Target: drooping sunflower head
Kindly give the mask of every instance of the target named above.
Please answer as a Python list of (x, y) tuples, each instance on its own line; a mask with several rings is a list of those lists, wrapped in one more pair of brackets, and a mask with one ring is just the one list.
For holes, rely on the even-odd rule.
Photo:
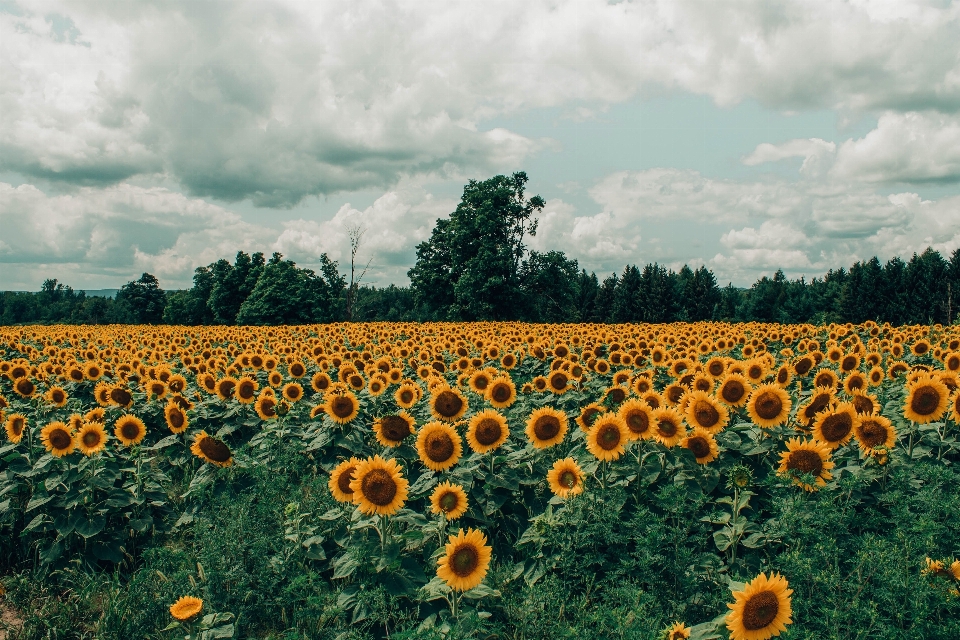
[(336, 466), (331, 473), (328, 485), (332, 495), (338, 502), (347, 503), (351, 503), (355, 501), (354, 496), (354, 492), (350, 485), (354, 478), (355, 471), (362, 460), (352, 457), (343, 461)]
[(450, 534), (445, 549), (445, 555), (438, 560), (437, 575), (456, 591), (468, 591), (481, 583), (488, 570), (492, 553), (492, 547), (488, 546), (486, 536), (478, 530), (472, 528), (466, 531), (461, 529), (457, 535)]
[(58, 421), (53, 421), (41, 430), (41, 441), (49, 453), (56, 457), (63, 457), (73, 452), (76, 446), (76, 441), (68, 426), (62, 422)]
[(107, 440), (107, 434), (102, 424), (97, 422), (89, 422), (82, 425), (76, 435), (77, 448), (86, 456), (91, 456), (105, 449)]
[(792, 623), (791, 596), (793, 592), (789, 587), (787, 580), (778, 574), (771, 574), (770, 579), (763, 573), (745, 585), (744, 591), (733, 592), (735, 602), (727, 606), (731, 610), (726, 619), (726, 625), (731, 634), (731, 640), (765, 640), (781, 633)]
[(548, 406), (533, 411), (527, 420), (525, 432), (532, 445), (536, 448), (541, 449), (553, 446), (563, 441), (568, 428), (568, 419), (566, 413)]
[(686, 412), (687, 421), (692, 427), (704, 429), (712, 433), (718, 433), (724, 429), (729, 421), (729, 411), (715, 397), (704, 391), (692, 391), (687, 399)]
[(28, 424), (26, 416), (19, 413), (15, 413), (8, 416), (4, 422), (4, 426), (7, 436), (11, 443), (19, 443), (23, 437), (23, 433)]
[(827, 408), (818, 415), (813, 427), (813, 434), (815, 439), (828, 445), (832, 450), (848, 443), (852, 436), (859, 419), (851, 403), (840, 403)]
[(509, 430), (506, 418), (496, 410), (488, 409), (478, 413), (471, 418), (466, 434), (467, 441), (472, 450), (477, 453), (487, 453), (500, 447), (506, 440), (509, 435)]
[(585, 473), (572, 457), (568, 457), (556, 461), (551, 469), (547, 474), (547, 478), (551, 491), (556, 495), (564, 499), (584, 492)]
[(892, 448), (896, 440), (896, 432), (890, 420), (874, 412), (870, 412), (861, 416), (854, 427), (854, 435), (861, 449), (868, 455), (872, 455), (873, 451), (881, 448), (888, 450)]
[(587, 434), (586, 443), (588, 451), (600, 460), (606, 461), (619, 459), (625, 451), (626, 444), (630, 441), (629, 431), (624, 422), (617, 414), (607, 413), (598, 418), (591, 429)]
[(825, 388), (816, 388), (807, 403), (801, 406), (798, 410), (796, 418), (799, 422), (808, 427), (815, 421), (820, 413), (826, 410), (833, 400), (834, 396), (834, 390)]
[(815, 491), (833, 478), (829, 470), (833, 468), (834, 464), (830, 459), (830, 445), (814, 440), (804, 440), (800, 438), (793, 438), (787, 441), (787, 451), (781, 454), (779, 473), (789, 477), (793, 482), (809, 492)]
[(468, 506), (468, 500), (467, 495), (463, 488), (459, 485), (447, 481), (438, 485), (431, 494), (431, 511), (435, 514), (443, 514), (446, 520), (451, 521), (459, 518), (466, 513)]
[(690, 435), (684, 438), (680, 442), (680, 446), (690, 450), (694, 456), (698, 464), (707, 464), (717, 458), (719, 454), (719, 449), (715, 439), (713, 433), (707, 430), (697, 427), (691, 431)]
[(335, 423), (342, 424), (347, 424), (356, 418), (359, 412), (360, 405), (356, 396), (351, 391), (341, 390), (340, 391), (328, 393), (326, 398), (325, 407), (326, 412)]
[(202, 430), (194, 436), (194, 441), (191, 447), (191, 452), (197, 457), (207, 462), (220, 467), (226, 467), (231, 466), (233, 462), (232, 453), (229, 447), (221, 440), (208, 435), (205, 431)]
[(190, 621), (199, 616), (202, 611), (203, 605), (202, 599), (190, 596), (183, 596), (176, 601), (169, 609), (172, 616), (177, 620), (183, 622)]
[(652, 420), (652, 410), (647, 403), (642, 400), (636, 399), (630, 399), (623, 403), (618, 410), (618, 414), (626, 427), (628, 432), (628, 436), (631, 440), (642, 439), (649, 439), (653, 437), (651, 428)]
[(792, 406), (792, 401), (789, 395), (783, 388), (776, 384), (763, 384), (754, 389), (748, 399), (747, 406), (748, 415), (755, 424), (763, 428), (772, 428), (785, 423), (789, 416)]
[(354, 500), (363, 514), (370, 515), (393, 515), (401, 509), (407, 498), (409, 482), (403, 477), (400, 466), (395, 459), (385, 460), (377, 455), (359, 463), (354, 472), (353, 479), (350, 483), (350, 488), (353, 492)]
[(589, 404), (581, 409), (580, 415), (576, 418), (575, 422), (579, 425), (580, 429), (585, 432), (589, 431), (592, 427), (596, 419), (606, 411), (606, 407), (599, 403), (594, 402)]
[(429, 468), (435, 471), (444, 471), (455, 465), (462, 454), (462, 446), (461, 437), (451, 425), (441, 422), (432, 422), (423, 426), (419, 431), (416, 443), (416, 447), (421, 461)]
[(904, 402), (904, 415), (907, 419), (920, 424), (926, 424), (940, 419), (946, 411), (949, 401), (949, 391), (942, 381), (930, 375), (923, 375), (918, 377), (906, 387), (907, 396)]
[(376, 419), (373, 425), (375, 435), (379, 443), (384, 446), (392, 447), (399, 446), (408, 437), (414, 433), (415, 429), (415, 422), (413, 417), (402, 410), (398, 413), (386, 415)]
[(468, 409), (468, 404), (467, 400), (459, 390), (448, 386), (444, 386), (431, 395), (430, 407), (432, 415), (438, 420), (449, 422), (454, 422), (458, 420), (465, 414)]
[(115, 425), (114, 434), (121, 443), (125, 446), (132, 446), (140, 443), (145, 437), (147, 430), (143, 421), (137, 416), (130, 414), (126, 414), (117, 419)]
[(491, 381), (487, 389), (486, 397), (492, 406), (498, 409), (506, 408), (513, 404), (516, 399), (516, 389), (512, 380), (507, 376), (499, 376)]
[(666, 447), (674, 447), (687, 435), (686, 428), (684, 424), (680, 413), (676, 409), (669, 407), (663, 407), (653, 411), (652, 429), (654, 438)]

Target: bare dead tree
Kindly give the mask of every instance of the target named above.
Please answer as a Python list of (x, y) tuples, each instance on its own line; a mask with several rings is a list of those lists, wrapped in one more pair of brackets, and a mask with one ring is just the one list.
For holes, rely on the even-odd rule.
[(362, 224), (357, 224), (348, 228), (348, 236), (351, 248), (351, 262), (350, 283), (347, 295), (347, 300), (346, 313), (348, 321), (353, 321), (357, 291), (363, 279), (372, 260), (372, 256), (365, 265), (359, 277), (355, 277), (356, 271), (356, 257), (361, 246), (363, 237), (366, 231)]

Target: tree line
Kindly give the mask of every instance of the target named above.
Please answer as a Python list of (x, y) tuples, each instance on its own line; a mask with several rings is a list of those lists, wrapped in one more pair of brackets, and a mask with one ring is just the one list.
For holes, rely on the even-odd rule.
[(233, 262), (223, 259), (195, 270), (191, 289), (164, 292), (155, 277), (147, 273), (123, 286), (114, 298), (90, 297), (50, 278), (38, 292), (4, 292), (0, 297), (0, 324), (51, 323), (90, 324), (120, 323), (210, 325), (261, 325), (319, 323), (339, 321), (432, 321), (519, 320), (531, 322), (657, 323), (707, 320), (829, 323), (874, 321), (898, 324), (955, 323), (960, 279), (960, 247), (947, 258), (931, 248), (906, 260), (896, 257), (884, 263), (875, 257), (809, 280), (787, 278), (781, 270), (757, 280), (750, 288), (720, 287), (714, 274), (704, 266), (674, 270), (659, 264), (631, 265), (602, 279), (559, 251), (531, 252), (525, 241), (537, 231), (537, 215), (546, 204), (540, 196), (525, 197), (526, 173), (468, 182), (459, 205), (449, 218), (437, 220), (430, 238), (416, 247), (416, 264), (409, 270), (410, 286), (377, 287), (349, 282), (326, 253), (320, 257), (319, 272), (303, 268), (276, 252), (267, 260), (263, 253), (238, 252)]

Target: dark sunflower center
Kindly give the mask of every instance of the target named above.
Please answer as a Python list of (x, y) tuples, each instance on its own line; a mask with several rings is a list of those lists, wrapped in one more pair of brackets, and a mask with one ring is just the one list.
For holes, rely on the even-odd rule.
[(660, 434), (665, 437), (672, 437), (676, 434), (678, 430), (678, 426), (670, 420), (660, 419), (657, 427)]
[(396, 415), (389, 415), (381, 418), (381, 432), (388, 440), (395, 441), (401, 441), (411, 434), (410, 426), (407, 420), (400, 416)]
[(586, 426), (591, 427), (596, 419), (602, 412), (595, 408), (589, 408), (584, 411), (582, 415), (582, 419)]
[(817, 452), (805, 449), (792, 451), (787, 461), (787, 466), (788, 470), (798, 472), (801, 476), (808, 473), (815, 477), (819, 476), (823, 469), (823, 461), (821, 457)]
[(830, 400), (830, 395), (825, 393), (816, 395), (804, 411), (804, 415), (808, 420), (814, 417), (827, 406)]
[(831, 414), (825, 418), (822, 424), (821, 429), (823, 436), (828, 442), (837, 442), (841, 440), (849, 434), (853, 426), (851, 418), (848, 413)]
[(597, 442), (600, 447), (607, 451), (617, 448), (620, 444), (621, 436), (620, 430), (615, 425), (608, 424), (600, 426), (597, 436)]
[(207, 458), (218, 463), (223, 463), (228, 461), (231, 456), (230, 450), (224, 442), (208, 436), (201, 439), (198, 446)]
[(666, 394), (668, 399), (671, 403), (676, 404), (680, 401), (685, 391), (683, 387), (679, 385), (672, 385), (667, 389)]
[(299, 398), (301, 393), (299, 388), (295, 386), (291, 386), (286, 389), (286, 396), (291, 399), (295, 399)]
[(61, 450), (69, 448), (72, 442), (72, 439), (69, 433), (63, 428), (57, 428), (52, 431), (49, 436), (49, 441), (54, 450)]
[(914, 345), (913, 350), (916, 355), (922, 355), (928, 351), (929, 347), (926, 343), (918, 343)]
[(342, 493), (349, 495), (353, 494), (353, 489), (349, 486), (353, 479), (356, 466), (350, 466), (339, 475), (337, 479), (337, 486)]
[(445, 462), (451, 458), (455, 451), (455, 446), (453, 441), (449, 434), (444, 431), (439, 430), (428, 433), (425, 439), (424, 446), (427, 457), (432, 461), (437, 463), (441, 463)]
[(275, 407), (277, 403), (271, 398), (264, 398), (261, 402), (260, 407), (263, 414), (269, 417), (276, 415)]
[(184, 422), (184, 415), (180, 410), (175, 408), (170, 411), (168, 417), (170, 424), (173, 428), (178, 429), (183, 426)]
[(238, 397), (247, 400), (253, 398), (255, 391), (254, 383), (249, 380), (245, 380), (238, 385), (237, 392)]
[(833, 387), (835, 384), (833, 376), (829, 373), (825, 372), (819, 375), (815, 378), (814, 382), (816, 386), (829, 387)]
[(35, 390), (35, 385), (29, 380), (25, 378), (22, 378), (17, 381), (16, 388), (19, 393), (25, 396), (28, 396), (33, 394)]
[(498, 421), (492, 418), (484, 418), (477, 426), (475, 432), (475, 439), (482, 445), (489, 446), (497, 442), (502, 437), (502, 426)]
[(305, 370), (303, 365), (299, 363), (294, 363), (290, 368), (290, 374), (295, 377), (300, 377), (305, 374)]
[(354, 412), (355, 408), (353, 400), (346, 396), (336, 396), (331, 403), (331, 409), (335, 416), (342, 419), (350, 416)]
[(872, 399), (864, 395), (856, 395), (853, 399), (853, 404), (857, 413), (871, 413), (874, 409), (874, 404)]
[(572, 471), (567, 470), (562, 472), (559, 476), (558, 480), (560, 485), (568, 489), (575, 487), (577, 483), (577, 478), (576, 474)]
[(765, 391), (759, 395), (755, 403), (755, 410), (758, 416), (765, 420), (773, 420), (780, 416), (783, 406), (782, 398), (777, 394), (771, 391)]
[(463, 401), (458, 395), (453, 392), (448, 390), (443, 390), (437, 397), (434, 404), (437, 413), (446, 418), (451, 418), (459, 413), (463, 407)]
[(476, 570), (479, 565), (479, 552), (471, 545), (465, 545), (455, 550), (450, 561), (450, 566), (454, 573), (460, 578), (469, 576)]
[(413, 392), (409, 390), (403, 390), (400, 394), (400, 400), (404, 403), (408, 403), (412, 402), (413, 398)]
[(754, 631), (766, 628), (775, 620), (779, 611), (779, 602), (776, 594), (770, 591), (763, 591), (751, 597), (745, 604), (742, 618), (744, 627), (750, 631)]
[(508, 401), (511, 395), (511, 391), (509, 386), (502, 383), (498, 383), (491, 389), (491, 396), (495, 401), (500, 403)]
[(780, 384), (784, 384), (788, 381), (789, 373), (786, 368), (781, 368), (778, 372), (776, 380)]
[(813, 364), (811, 359), (806, 357), (799, 360), (796, 364), (794, 368), (797, 374), (802, 376), (808, 372), (812, 368)]
[(350, 376), (348, 380), (350, 385), (355, 388), (359, 388), (363, 386), (363, 378), (356, 374)]
[(542, 415), (536, 421), (533, 430), (538, 440), (544, 441), (553, 439), (559, 434), (561, 427), (560, 421), (554, 415)]
[(920, 386), (915, 391), (911, 403), (911, 409), (918, 415), (925, 416), (933, 414), (939, 405), (940, 401), (940, 394), (937, 389), (931, 386)]
[(745, 393), (745, 387), (739, 380), (730, 380), (724, 384), (721, 390), (721, 395), (725, 401), (732, 403), (740, 402)]
[(97, 446), (101, 441), (101, 436), (99, 432), (95, 430), (91, 430), (86, 432), (85, 432), (82, 438), (82, 441), (85, 447), (91, 448)]
[(708, 372), (714, 376), (718, 376), (722, 374), (724, 370), (724, 365), (720, 362), (712, 362), (708, 367)]
[(549, 379), (549, 383), (552, 389), (561, 390), (566, 388), (568, 380), (565, 374), (561, 372), (559, 372), (551, 375)]
[(622, 403), (626, 397), (626, 391), (619, 387), (615, 387), (609, 391), (608, 397), (616, 404)]
[(711, 453), (709, 443), (705, 437), (701, 436), (694, 436), (687, 441), (687, 448), (694, 454), (695, 458), (699, 459), (707, 457)]
[(644, 434), (649, 428), (649, 419), (645, 411), (632, 411), (626, 414), (625, 421), (629, 429), (636, 434)]
[(25, 419), (17, 417), (12, 420), (11, 423), (12, 430), (15, 436), (19, 436), (22, 432), (25, 425)]
[(444, 512), (450, 512), (456, 509), (459, 503), (458, 495), (455, 492), (449, 491), (443, 494), (439, 499), (439, 505)]
[(82, 371), (76, 369), (70, 370), (70, 375), (71, 379), (78, 382), (83, 380), (83, 375)]
[(752, 379), (756, 380), (760, 378), (763, 372), (762, 368), (756, 365), (752, 365), (752, 366), (748, 368), (748, 376)]
[(488, 387), (490, 380), (485, 376), (478, 376), (474, 383), (477, 389), (484, 390)]
[[(219, 393), (223, 396), (228, 397), (232, 395), (234, 391), (236, 384), (232, 381), (224, 381), (219, 384)], [(163, 387), (158, 387), (158, 391), (156, 393), (160, 393)]]
[(63, 402), (65, 399), (65, 393), (61, 390), (58, 389), (53, 391), (52, 398), (53, 402), (58, 404)]
[(852, 371), (857, 365), (857, 359), (853, 356), (847, 356), (842, 359), (841, 364), (841, 369), (844, 371)]
[(123, 437), (128, 440), (135, 440), (140, 434), (140, 428), (138, 424), (132, 421), (125, 421), (121, 427), (120, 432)]
[(175, 392), (182, 392), (184, 388), (184, 384), (181, 380), (177, 379), (169, 382), (169, 388)]
[(719, 423), (721, 417), (719, 412), (713, 404), (704, 400), (697, 400), (694, 406), (693, 412), (697, 422), (700, 426), (709, 429)]
[(366, 499), (378, 506), (385, 506), (391, 503), (396, 495), (398, 490), (397, 484), (391, 474), (382, 469), (373, 469), (366, 474), (361, 483), (361, 492)]
[(860, 439), (864, 446), (868, 448), (873, 448), (878, 446), (886, 441), (888, 433), (886, 427), (875, 420), (868, 419), (863, 421), (859, 429), (859, 433)]

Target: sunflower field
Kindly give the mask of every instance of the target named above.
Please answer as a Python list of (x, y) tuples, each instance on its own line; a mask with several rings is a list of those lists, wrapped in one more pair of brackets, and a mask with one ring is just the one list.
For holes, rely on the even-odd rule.
[(960, 326), (892, 326), (868, 322), (861, 325), (690, 324), (638, 325), (534, 325), (518, 323), (384, 323), (265, 327), (37, 326), (0, 328), (0, 602), (0, 638), (518, 638), (812, 638), (959, 638), (960, 619)]

